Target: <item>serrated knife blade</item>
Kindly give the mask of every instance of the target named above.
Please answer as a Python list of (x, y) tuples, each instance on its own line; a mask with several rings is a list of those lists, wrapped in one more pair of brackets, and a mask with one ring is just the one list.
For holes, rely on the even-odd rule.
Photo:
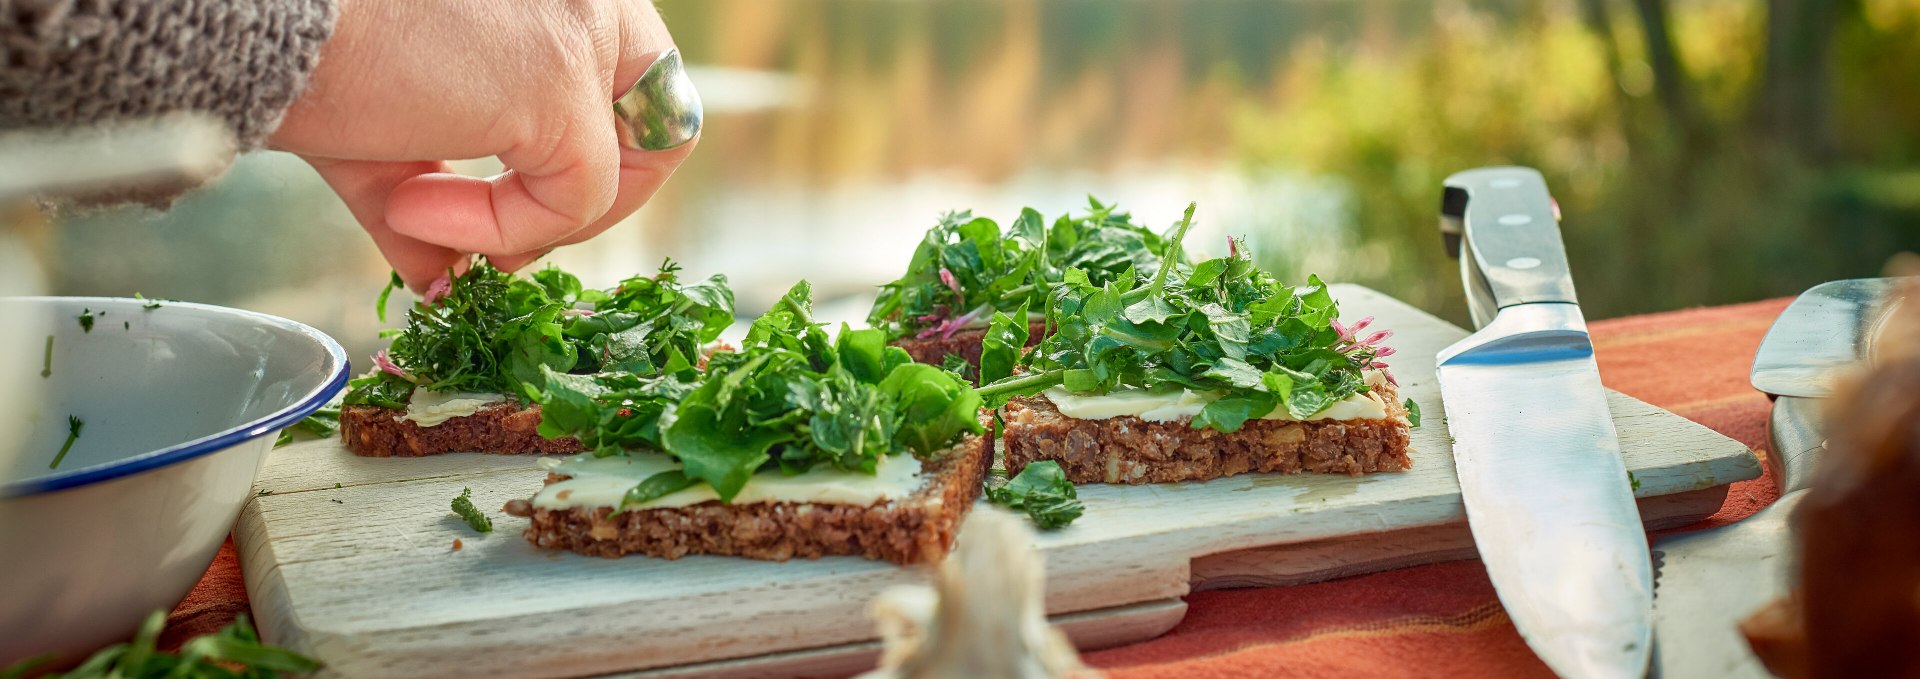
[(1468, 295), (1479, 331), (1438, 354), (1439, 379), (1466, 512), (1475, 543), (1500, 599), (1520, 634), (1548, 667), (1563, 677), (1642, 677), (1647, 670), (1652, 638), (1652, 578), (1650, 554), (1583, 318), (1575, 298), (1551, 198), (1538, 171), (1501, 166), (1463, 172), (1447, 178), (1441, 225), (1457, 238)]

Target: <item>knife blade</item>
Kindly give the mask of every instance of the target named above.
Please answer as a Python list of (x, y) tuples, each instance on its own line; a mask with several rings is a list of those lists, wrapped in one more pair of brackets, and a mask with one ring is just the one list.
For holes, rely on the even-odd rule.
[(1563, 677), (1642, 677), (1651, 653), (1652, 587), (1651, 558), (1584, 321), (1573, 290), (1554, 206), (1542, 176), (1530, 168), (1496, 167), (1460, 172), (1446, 179), (1441, 223), (1462, 262), (1462, 274), (1478, 331), (1438, 354), (1439, 378), (1462, 496), (1473, 538), (1499, 598), (1523, 638), (1548, 667)]

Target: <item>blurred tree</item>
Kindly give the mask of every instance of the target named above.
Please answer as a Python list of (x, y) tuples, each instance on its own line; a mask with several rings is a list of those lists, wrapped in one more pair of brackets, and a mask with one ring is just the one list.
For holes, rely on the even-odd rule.
[(1806, 158), (1830, 159), (1833, 149), (1829, 108), (1833, 100), (1832, 81), (1834, 39), (1843, 23), (1860, 17), (1860, 0), (1768, 0), (1765, 48), (1761, 55), (1763, 78), (1755, 109), (1756, 121), (1775, 143)]

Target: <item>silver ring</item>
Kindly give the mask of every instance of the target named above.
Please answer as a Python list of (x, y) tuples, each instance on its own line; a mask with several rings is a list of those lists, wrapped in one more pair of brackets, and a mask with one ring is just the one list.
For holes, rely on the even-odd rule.
[(622, 145), (639, 150), (656, 151), (671, 149), (689, 143), (699, 132), (703, 123), (703, 109), (701, 100), (685, 70), (679, 53), (676, 48), (662, 53), (633, 86), (613, 103)]

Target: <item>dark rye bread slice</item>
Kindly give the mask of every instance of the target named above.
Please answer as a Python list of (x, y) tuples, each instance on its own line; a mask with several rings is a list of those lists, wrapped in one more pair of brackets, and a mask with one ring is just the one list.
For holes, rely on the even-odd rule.
[(1131, 416), (1094, 420), (1067, 417), (1042, 395), (1012, 399), (1004, 409), (1005, 464), (1015, 474), (1032, 461), (1055, 460), (1074, 483), (1117, 483), (1140, 484), (1206, 480), (1249, 472), (1299, 473), (1306, 472), (1358, 474), (1409, 469), (1410, 424), (1393, 386), (1375, 389), (1387, 406), (1386, 419), (1305, 421), (1249, 420), (1236, 433), (1191, 428), (1189, 418), (1155, 423)]
[[(980, 493), (992, 463), (993, 437), (990, 418), (982, 418), (988, 433), (965, 438), (946, 455), (926, 463), (921, 474), (933, 477), (918, 491), (903, 500), (885, 500), (870, 506), (787, 502), (724, 504), (714, 500), (684, 507), (641, 509), (614, 516), (611, 508), (536, 509), (529, 500), (512, 500), (504, 508), (505, 513), (531, 519), (523, 535), (536, 546), (610, 558), (634, 553), (674, 560), (689, 554), (725, 555), (777, 561), (840, 555), (858, 556), (905, 565), (939, 562), (951, 547), (964, 517)], [(548, 474), (549, 485), (571, 477)]]
[(413, 457), (455, 452), (473, 452), (497, 454), (547, 454), (583, 452), (585, 448), (574, 438), (547, 439), (539, 435), (540, 410), (538, 405), (523, 406), (511, 400), (485, 407), (471, 415), (452, 418), (430, 428), (398, 419), (406, 411), (367, 405), (350, 405), (342, 409), (340, 424), (342, 439), (353, 454), (370, 457)]
[[(917, 339), (910, 336), (896, 340), (894, 344), (906, 350), (915, 362), (941, 366), (947, 355), (960, 355), (971, 366), (978, 367), (986, 328), (973, 328), (959, 331), (947, 338), (934, 337), (923, 339)], [(1044, 322), (1030, 323), (1030, 335), (1026, 346), (1031, 347), (1042, 341), (1045, 328)]]

